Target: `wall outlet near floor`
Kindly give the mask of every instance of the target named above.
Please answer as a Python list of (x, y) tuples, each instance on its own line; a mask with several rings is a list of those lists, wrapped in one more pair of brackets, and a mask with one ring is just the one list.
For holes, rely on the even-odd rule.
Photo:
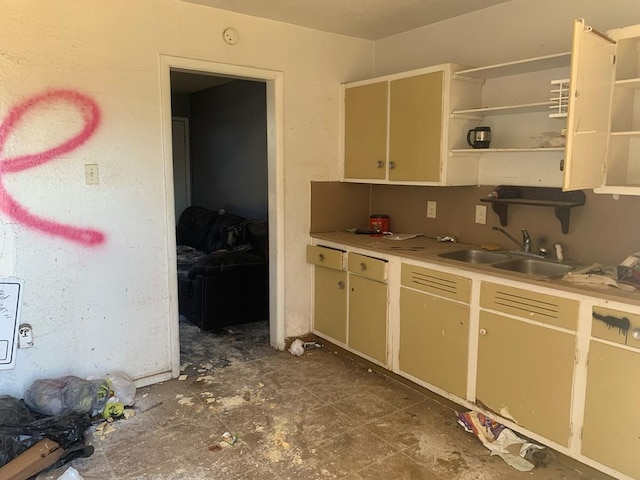
[(476, 205), (475, 212), (475, 223), (482, 224), (486, 224), (486, 220), (487, 208), (485, 205)]
[(436, 218), (436, 201), (427, 201), (427, 218)]

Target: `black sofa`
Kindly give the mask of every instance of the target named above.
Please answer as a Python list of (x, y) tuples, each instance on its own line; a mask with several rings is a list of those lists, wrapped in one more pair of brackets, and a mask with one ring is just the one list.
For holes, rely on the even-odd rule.
[(245, 218), (222, 211), (214, 211), (198, 206), (191, 206), (184, 210), (179, 219), (177, 227), (177, 256), (179, 313), (191, 323), (205, 330), (215, 330), (221, 327), (248, 322), (265, 320), (269, 318), (268, 245), (268, 224), (264, 221)]

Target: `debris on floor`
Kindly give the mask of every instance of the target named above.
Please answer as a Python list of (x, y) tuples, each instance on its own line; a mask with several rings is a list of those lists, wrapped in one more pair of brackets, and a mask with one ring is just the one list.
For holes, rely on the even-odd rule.
[(60, 476), (59, 476), (57, 480), (83, 480), (83, 478), (75, 468), (71, 467), (70, 467)]
[(91, 424), (88, 414), (69, 411), (52, 416), (45, 416), (29, 409), (26, 404), (14, 397), (3, 395), (0, 399), (0, 479), (27, 479), (46, 469), (58, 467), (79, 456), (90, 456), (93, 452), (93, 448), (83, 446), (84, 433)]
[(547, 464), (551, 459), (551, 454), (546, 451), (544, 447), (527, 441), (503, 425), (480, 413), (471, 411), (467, 412), (457, 413), (457, 421), (467, 432), (475, 434), (487, 449), (491, 450), (491, 455), (498, 455), (510, 466), (520, 471), (530, 471), (540, 464)]
[(289, 351), (292, 355), (296, 356), (300, 356), (304, 354), (305, 349), (304, 348), (304, 343), (301, 339), (297, 339), (292, 342), (292, 343), (289, 349)]
[(291, 344), (288, 350), (292, 355), (296, 356), (300, 356), (304, 354), (305, 350), (319, 349), (325, 346), (315, 341), (304, 341), (300, 339), (295, 339)]
[(237, 433), (233, 434), (227, 431), (222, 434), (222, 437), (223, 441), (230, 445), (234, 445), (238, 440), (238, 435)]

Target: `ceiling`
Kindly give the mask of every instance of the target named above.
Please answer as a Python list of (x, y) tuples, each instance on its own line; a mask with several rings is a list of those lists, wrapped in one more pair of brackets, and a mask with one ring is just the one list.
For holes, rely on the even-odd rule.
[(370, 40), (376, 40), (444, 20), (487, 8), (511, 0), (182, 0), (184, 1), (253, 16), (265, 18), (324, 31)]

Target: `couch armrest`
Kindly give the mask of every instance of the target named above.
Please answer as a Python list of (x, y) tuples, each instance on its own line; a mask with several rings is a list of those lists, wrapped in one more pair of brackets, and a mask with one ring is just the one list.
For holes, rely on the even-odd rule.
[(210, 276), (221, 275), (232, 272), (238, 272), (244, 270), (254, 270), (257, 266), (261, 266), (266, 264), (265, 260), (258, 254), (250, 252), (220, 250), (204, 256), (197, 261), (189, 270), (188, 274), (188, 278), (193, 279), (198, 275)]

